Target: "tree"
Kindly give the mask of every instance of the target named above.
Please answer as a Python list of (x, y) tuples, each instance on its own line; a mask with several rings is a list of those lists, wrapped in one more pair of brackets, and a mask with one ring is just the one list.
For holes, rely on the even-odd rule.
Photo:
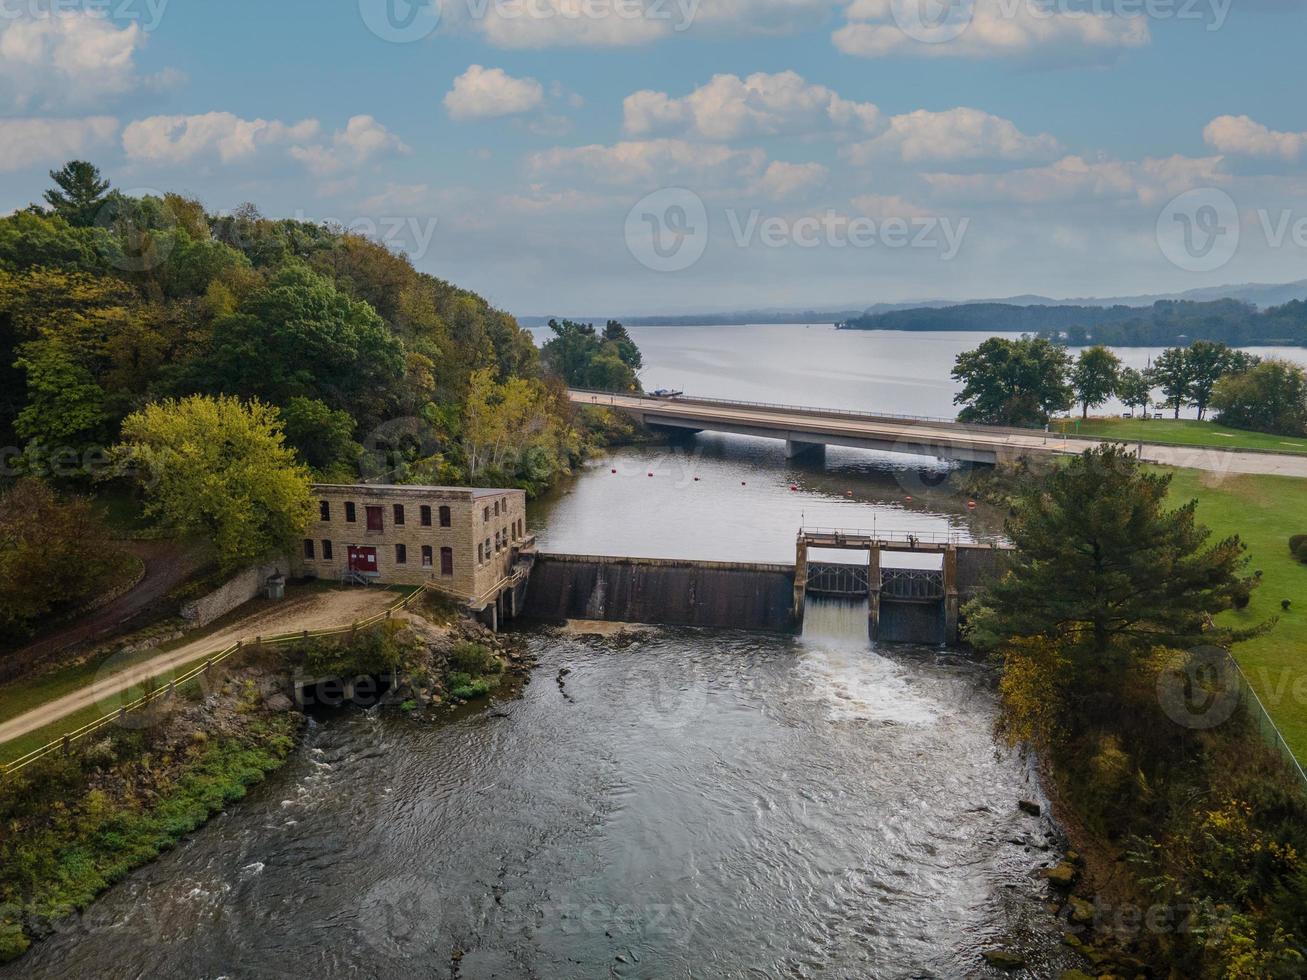
[(1155, 387), (1159, 387), (1165, 397), (1165, 404), (1174, 407), (1175, 418), (1179, 420), (1180, 410), (1191, 397), (1193, 385), (1193, 376), (1187, 350), (1183, 348), (1169, 348), (1159, 355), (1150, 369), (1150, 377)]
[(1186, 352), (1186, 360), (1189, 376), (1189, 403), (1198, 410), (1198, 420), (1204, 420), (1213, 389), (1220, 378), (1236, 367), (1236, 352), (1224, 344), (1201, 340), (1190, 345)]
[(27, 401), (14, 423), (15, 432), (27, 442), (42, 444), (45, 449), (69, 448), (81, 451), (97, 439), (107, 418), (104, 408), (105, 393), (88, 370), (73, 360), (66, 352), (51, 344), (33, 345), (32, 352), (15, 363), (26, 372)]
[(284, 443), (282, 424), (275, 409), (257, 401), (245, 403), (233, 397), (192, 396), (181, 400), (153, 403), (123, 422), (123, 443), (115, 448), (115, 457), (138, 468), (146, 495), (146, 513), (181, 531), (203, 535), (214, 543), (221, 566), (229, 571), (287, 549), (307, 523), (310, 510), (310, 474)]
[(1122, 369), (1118, 377), (1116, 393), (1121, 402), (1133, 412), (1138, 408), (1143, 407), (1142, 417), (1147, 419), (1149, 415), (1148, 408), (1151, 400), (1152, 386), (1146, 375), (1138, 370), (1127, 367)]
[(1072, 373), (1072, 384), (1077, 400), (1083, 405), (1082, 418), (1087, 419), (1089, 409), (1103, 404), (1115, 393), (1121, 368), (1120, 359), (1106, 347), (1098, 345), (1082, 351)]
[(643, 365), (641, 353), (623, 326), (618, 321), (608, 321), (602, 337), (597, 333), (593, 324), (551, 320), (548, 324), (556, 336), (544, 345), (542, 355), (546, 368), (559, 376), (569, 386), (621, 392), (638, 391), (640, 386), (635, 372)]
[(1082, 670), (1107, 670), (1132, 655), (1159, 645), (1184, 648), (1198, 644), (1227, 644), (1238, 637), (1228, 628), (1216, 626), (1210, 617), (1229, 608), (1257, 582), (1240, 574), (1247, 562), (1238, 536), (1209, 544), (1210, 531), (1196, 522), (1197, 500), (1173, 510), (1165, 509), (1172, 476), (1147, 471), (1122, 445), (1105, 445), (1090, 450), (1021, 490), (1005, 530), (1015, 549), (1009, 569), (988, 587), (971, 612), (969, 630), (976, 645), (991, 649), (1018, 637), (1048, 637)]
[(57, 186), (47, 191), (44, 196), (55, 212), (74, 227), (88, 227), (92, 226), (110, 188), (110, 182), (102, 178), (100, 170), (88, 162), (73, 160), (59, 170), (50, 172), (50, 176)]
[(1042, 338), (1026, 338), (1016, 340), (994, 337), (981, 344), (979, 348), (959, 355), (951, 376), (964, 385), (954, 399), (955, 404), (965, 405), (959, 415), (959, 421), (999, 425), (1046, 425), (1053, 412), (1066, 410), (1071, 406), (1073, 394), (1068, 381), (1070, 358), (1065, 350)]
[(88, 500), (77, 496), (60, 501), (48, 485), (35, 478), (23, 478), (0, 497), (0, 627), (9, 636), (28, 632), (33, 622), (59, 608), (86, 598), (104, 583), (121, 559), (104, 525)]
[(280, 409), (287, 442), (298, 451), (302, 459), (319, 474), (337, 473), (343, 477), (353, 469), (356, 479), (358, 459), (363, 449), (354, 438), (356, 423), (346, 411), (334, 411), (322, 402), (297, 396)]
[(1307, 433), (1307, 373), (1298, 365), (1279, 359), (1266, 359), (1244, 373), (1227, 375), (1218, 381), (1212, 394), (1212, 406), (1218, 411), (1218, 421), (1231, 426), (1284, 435), (1301, 436)]

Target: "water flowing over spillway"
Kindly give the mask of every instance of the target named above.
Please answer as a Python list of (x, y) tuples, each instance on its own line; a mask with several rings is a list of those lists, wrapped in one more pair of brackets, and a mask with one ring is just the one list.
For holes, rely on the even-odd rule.
[(804, 644), (814, 647), (859, 650), (870, 650), (869, 629), (869, 601), (865, 598), (859, 600), (828, 598), (810, 595), (806, 598), (803, 625)]

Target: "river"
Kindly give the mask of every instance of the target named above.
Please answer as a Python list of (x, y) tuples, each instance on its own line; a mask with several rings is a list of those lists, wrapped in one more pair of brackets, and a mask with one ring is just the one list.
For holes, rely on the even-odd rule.
[[(442, 723), (420, 723), (396, 711), (348, 711), (318, 718), (285, 767), (156, 862), (134, 873), (0, 975), (4, 978), (506, 977), (519, 978), (816, 977), (879, 978), (995, 976), (978, 954), (996, 945), (1020, 948), (1039, 977), (1073, 966), (1037, 872), (1057, 857), (1051, 824), (1020, 812), (1017, 801), (1042, 797), (1025, 761), (993, 744), (996, 697), (990, 670), (946, 651), (915, 647), (869, 648), (865, 610), (811, 609), (803, 638), (667, 628), (604, 636), (540, 628), (525, 635), (541, 665), (524, 690)], [(544, 550), (789, 563), (800, 524), (955, 534), (988, 541), (1000, 533), (1002, 515), (968, 507), (953, 472), (931, 460), (831, 449), (825, 462), (785, 461), (780, 442), (704, 434), (686, 446), (625, 448), (593, 463), (531, 511)], [(838, 404), (876, 389), (847, 361), (840, 381), (776, 393), (785, 398)], [(737, 379), (730, 369), (702, 384), (715, 395), (762, 395)], [(925, 370), (885, 366), (881, 376), (892, 385)], [(824, 336), (821, 330), (769, 327), (795, 338)], [(939, 411), (927, 400), (894, 410)]]

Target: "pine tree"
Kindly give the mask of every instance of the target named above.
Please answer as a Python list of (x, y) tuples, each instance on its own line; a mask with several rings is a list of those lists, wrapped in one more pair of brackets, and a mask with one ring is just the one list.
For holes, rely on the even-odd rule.
[(1231, 607), (1237, 597), (1246, 596), (1256, 580), (1239, 575), (1248, 561), (1238, 536), (1210, 544), (1210, 530), (1196, 522), (1196, 500), (1174, 510), (1165, 509), (1171, 476), (1146, 471), (1124, 446), (1106, 445), (1092, 449), (1023, 489), (1005, 529), (1015, 548), (1011, 566), (969, 610), (970, 633), (977, 646), (994, 648), (1016, 637), (1044, 636), (1057, 642), (1078, 659), (1107, 667), (1110, 659), (1160, 646), (1184, 647), (1199, 644), (1229, 644), (1239, 636), (1212, 623), (1212, 616)]
[(88, 162), (75, 160), (67, 163), (62, 169), (49, 172), (57, 187), (46, 192), (44, 196), (55, 212), (76, 227), (88, 227), (94, 224), (98, 212), (111, 185), (109, 181), (102, 179), (100, 170)]

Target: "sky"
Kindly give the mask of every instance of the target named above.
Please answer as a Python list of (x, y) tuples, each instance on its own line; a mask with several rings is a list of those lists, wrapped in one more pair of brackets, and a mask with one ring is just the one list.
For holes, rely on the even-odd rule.
[(124, 192), (181, 191), (220, 213), (252, 201), (266, 216), (335, 222), (408, 252), (417, 268), (474, 290), (516, 315), (626, 315), (772, 308), (860, 308), (874, 303), (1016, 295), (1114, 296), (1307, 278), (1307, 111), (1301, 67), (1307, 8), (1300, 0), (263, 0), (0, 0), (0, 214), (40, 201), (51, 170), (71, 158), (90, 159)]

